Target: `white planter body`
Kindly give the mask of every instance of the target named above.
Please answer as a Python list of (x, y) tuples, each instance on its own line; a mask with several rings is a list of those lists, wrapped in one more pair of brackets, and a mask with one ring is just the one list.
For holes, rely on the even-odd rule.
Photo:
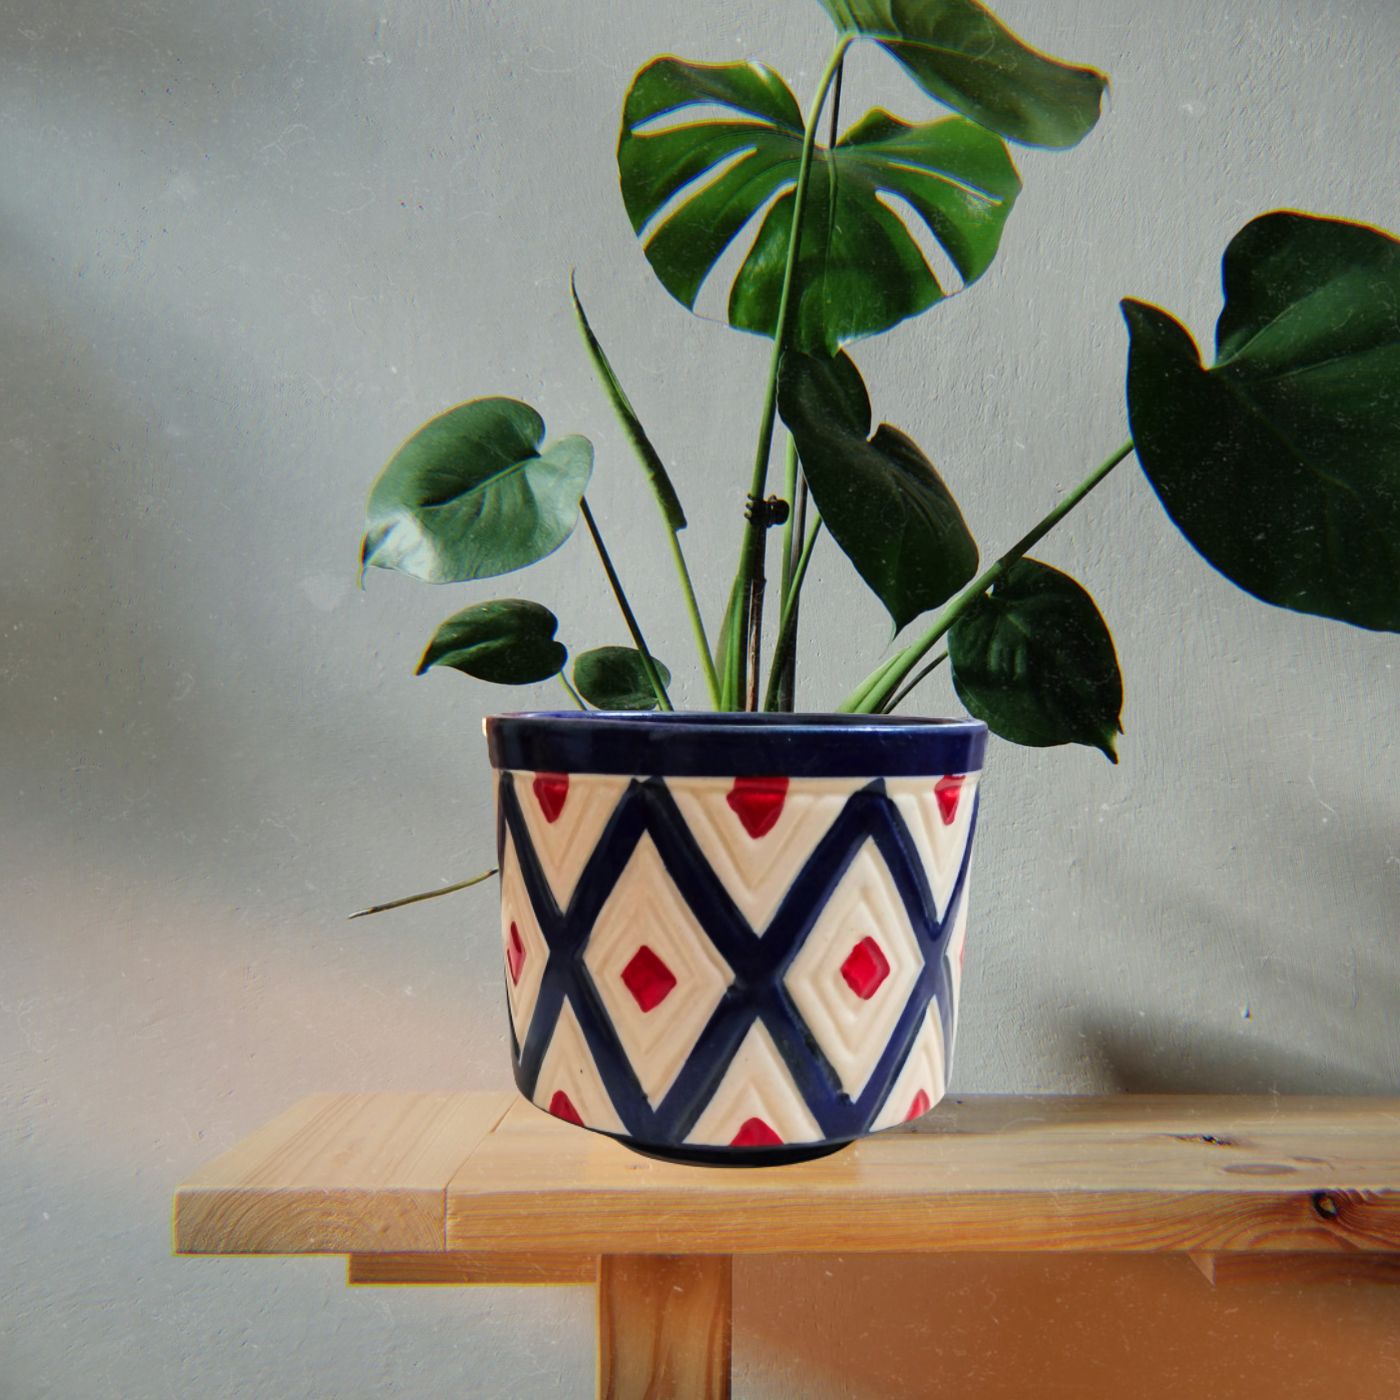
[(977, 724), (765, 716), (637, 716), (506, 716), (489, 723), (499, 782), (502, 935), (516, 1077), (522, 1093), (547, 1112), (657, 1155), (704, 1162), (759, 1164), (809, 1157), (926, 1113), (945, 1092), (956, 1025), (984, 728)]

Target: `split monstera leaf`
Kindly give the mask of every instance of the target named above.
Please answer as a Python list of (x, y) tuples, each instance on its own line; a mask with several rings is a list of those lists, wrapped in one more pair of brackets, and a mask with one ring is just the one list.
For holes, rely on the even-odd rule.
[[(760, 215), (759, 229), (729, 291), (728, 318), (735, 327), (772, 336), (776, 330), (791, 236), (796, 185), (804, 147), (804, 121), (796, 100), (778, 73), (759, 64), (700, 65), (662, 57), (640, 72), (626, 100), (618, 157), (624, 203), (653, 270), (673, 297), (694, 310), (702, 286), (735, 238)], [(834, 353), (848, 341), (881, 332), (935, 304), (948, 294), (929, 267), (912, 231), (890, 205), (895, 198), (928, 227), (967, 284), (981, 276), (992, 262), (1021, 183), (1005, 144), (992, 133), (957, 116), (913, 126), (881, 111), (872, 111), (830, 150), (815, 148), (795, 274), (796, 301), (788, 338), (794, 348)], [(663, 119), (719, 106), (725, 115), (678, 125), (655, 125)]]
[[(802, 587), (819, 533), (828, 534), (887, 611), (901, 643), (839, 706), (848, 713), (887, 713), (945, 659), (960, 701), (1001, 736), (1024, 745), (1085, 744), (1114, 757), (1124, 689), (1110, 629), (1084, 586), (1030, 553), (1112, 470), (1133, 453), (1170, 519), (1211, 566), (1264, 602), (1369, 628), (1400, 631), (1400, 243), (1368, 226), (1285, 211), (1252, 220), (1228, 245), (1214, 361), (1206, 366), (1190, 333), (1165, 310), (1128, 299), (1127, 415), (1132, 437), (1013, 545), (986, 563), (948, 483), (957, 474), (876, 415), (849, 346), (930, 310), (989, 271), (1022, 187), (1010, 146), (1067, 150), (1095, 128), (1108, 82), (1099, 72), (1033, 50), (974, 0), (817, 0), (837, 28), (837, 43), (806, 112), (778, 72), (758, 62), (709, 64), (662, 56), (641, 68), (626, 94), (616, 152), (622, 201), (649, 264), (667, 293), (693, 311), (725, 265), (724, 310), (730, 324), (773, 341), (737, 574), (714, 646), (707, 635), (680, 541), (688, 521), (675, 483), (574, 291), (587, 353), (641, 468), (669, 541), (712, 705), (756, 707), (771, 527), (783, 527), (766, 707), (792, 708)], [(467, 402), (426, 424), (395, 455), (371, 492), (361, 562), (437, 583), (473, 583), (528, 567), (563, 547), (583, 521), (633, 644), (587, 650), (572, 662), (550, 609), (518, 598), (474, 603), (441, 625), (419, 664), (516, 686), (560, 677), (576, 705), (613, 709), (670, 708), (671, 673), (652, 653), (585, 495), (595, 454), (583, 437), (549, 439), (539, 413), (510, 398)], [(883, 50), (912, 82), (911, 97), (942, 110), (900, 116), (877, 107), (843, 129), (839, 112), (844, 57), (857, 42)], [(769, 501), (769, 459), (779, 422), (791, 438), (788, 473), (778, 502)]]
[[(776, 71), (756, 62), (706, 66), (665, 56), (642, 68), (627, 95), (617, 155), (624, 203), (654, 271), (668, 291), (690, 309), (728, 246), (756, 218), (760, 228), (729, 289), (728, 316), (734, 327), (777, 336), (785, 281), (791, 281), (793, 306), (782, 339), (795, 350), (833, 354), (845, 343), (881, 332), (933, 306), (948, 294), (922, 254), (914, 228), (921, 223), (937, 241), (966, 286), (978, 279), (992, 262), (1021, 183), (1005, 141), (1063, 149), (1077, 144), (1097, 122), (1107, 81), (1100, 73), (1039, 55), (971, 0), (820, 0), (847, 43), (870, 39), (891, 54), (926, 94), (958, 114), (915, 124), (874, 109), (828, 147), (819, 146), (791, 90)], [(791, 273), (787, 270), (804, 162), (806, 201)]]

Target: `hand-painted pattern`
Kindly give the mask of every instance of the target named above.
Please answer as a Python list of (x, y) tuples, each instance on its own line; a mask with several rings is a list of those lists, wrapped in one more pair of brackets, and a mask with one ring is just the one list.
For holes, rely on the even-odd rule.
[(501, 772), (498, 836), (502, 863), (502, 924), (517, 1080), (524, 1094), (556, 1116), (651, 1147), (771, 1148), (778, 1145), (844, 1141), (925, 1113), (944, 1093), (965, 932), (969, 854), (977, 803), (977, 774), (911, 779), (653, 778)]

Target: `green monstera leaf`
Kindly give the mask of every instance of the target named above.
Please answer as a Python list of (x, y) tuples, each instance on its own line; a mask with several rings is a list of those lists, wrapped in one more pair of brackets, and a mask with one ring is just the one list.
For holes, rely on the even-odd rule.
[(779, 389), (780, 413), (796, 441), (805, 477), (823, 522), (871, 589), (877, 594), (899, 629), (921, 613), (943, 603), (976, 575), (978, 549), (948, 488), (917, 446), (905, 435), (885, 423), (871, 436), (872, 412), (867, 392), (855, 365), (845, 353), (827, 361), (789, 351), (782, 360)]
[[(937, 303), (948, 294), (925, 259), (902, 211), (932, 232), (966, 284), (981, 276), (993, 259), (1021, 183), (1004, 143), (984, 128), (956, 116), (913, 127), (881, 111), (873, 111), (844, 135), (834, 149), (815, 149), (795, 285), (792, 345), (832, 355), (845, 342), (881, 332)], [(729, 291), (729, 320), (735, 327), (771, 336), (775, 330), (805, 125), (796, 101), (777, 72), (758, 64), (700, 65), (662, 57), (640, 70), (626, 99), (617, 159), (626, 210), (664, 287), (693, 310), (702, 286), (730, 244), (766, 208), (757, 236)], [(693, 121), (671, 122), (692, 107), (706, 110)], [(733, 115), (713, 116), (716, 106)]]
[(1122, 684), (1115, 649), (1106, 624), (1089, 594), (1070, 576), (1027, 557), (1012, 565), (986, 597), (951, 628), (947, 640), (955, 688), (967, 710), (1001, 737), (1029, 747), (1078, 743), (1097, 748), (1116, 764), (1115, 738), (1121, 731)]
[(1400, 241), (1371, 227), (1292, 212), (1272, 212), (1249, 223), (1231, 242), (1223, 260), (1225, 305), (1217, 327), (1217, 361), (1207, 370), (1188, 331), (1164, 310), (1130, 299), (1122, 304), (1131, 335), (1126, 389), (1134, 442), (1143, 469), (1172, 520), (1207, 561), (1242, 588), (1265, 602), (1378, 630), (1400, 631)]
[(1017, 143), (1064, 149), (1078, 143), (1097, 123), (1108, 79), (1095, 70), (1063, 63), (1031, 49), (975, 0), (818, 0), (841, 32), (872, 39), (893, 56), (927, 94), (981, 125)]
[[(657, 708), (657, 698), (649, 679), (640, 652), (633, 648), (618, 646), (604, 646), (581, 654), (575, 660), (573, 670), (574, 685), (583, 698), (598, 709), (628, 711), (649, 711)], [(672, 675), (666, 666), (653, 656), (653, 662), (664, 686), (669, 686)]]
[(370, 492), (362, 550), (362, 565), (396, 570), (436, 584), (498, 576), (532, 564), (557, 549), (573, 531), (594, 461), (591, 445), (581, 436), (566, 437), (542, 449), (546, 426), (538, 413), (526, 404), (507, 398), (486, 398), (462, 404), (425, 424), (399, 448)]
[(458, 612), (439, 626), (416, 669), (418, 676), (437, 666), (450, 667), (480, 680), (509, 685), (531, 684), (551, 678), (563, 669), (569, 653), (555, 638), (558, 622), (551, 610), (528, 600), (505, 599), (484, 602)]

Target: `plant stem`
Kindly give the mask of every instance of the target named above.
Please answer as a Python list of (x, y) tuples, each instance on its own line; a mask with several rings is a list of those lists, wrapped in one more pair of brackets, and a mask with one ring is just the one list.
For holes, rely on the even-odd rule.
[(766, 584), (764, 565), (763, 543), (766, 539), (766, 525), (759, 537), (760, 547), (747, 597), (749, 612), (748, 655), (745, 667), (745, 679), (746, 687), (744, 708), (752, 712), (758, 708), (758, 696), (763, 615), (765, 602)]
[(785, 603), (790, 591), (791, 579), (802, 547), (803, 533), (793, 533), (798, 530), (796, 504), (800, 473), (799, 462), (795, 440), (790, 432), (786, 434), (784, 497), (789, 503), (789, 512), (782, 528), (781, 569), (781, 596)]
[(786, 707), (782, 702), (785, 676), (789, 674), (787, 663), (795, 646), (800, 591), (803, 585), (813, 549), (822, 526), (822, 522), (819, 516), (805, 538), (799, 558), (784, 591), (778, 635), (775, 643), (768, 687), (764, 705), (765, 710), (772, 711), (792, 708), (790, 693)]
[(766, 529), (761, 504), (764, 497), (776, 415), (778, 373), (791, 319), (794, 285), (817, 127), (826, 98), (855, 35), (842, 35), (824, 69), (805, 126), (793, 206), (789, 240), (750, 490), (752, 509), (748, 512), (735, 590), (738, 611), (729, 637), (724, 662), (730, 674), (728, 687), (733, 694), (756, 698), (756, 687), (747, 675), (747, 651), (755, 621), (755, 584), (762, 574)]
[[(798, 614), (796, 601), (788, 633), (786, 613), (792, 578), (805, 548), (807, 509), (809, 495), (805, 476), (802, 472), (794, 437), (789, 433), (787, 437), (787, 496), (790, 506), (782, 543), (782, 584), (783, 616), (774, 652), (773, 669), (764, 708), (791, 713), (795, 707)], [(779, 654), (782, 647), (781, 665)]]
[(877, 713), (884, 709), (892, 697), (919, 662), (967, 611), (1019, 560), (1074, 508), (1134, 450), (1131, 438), (1088, 476), (1022, 538), (960, 592), (937, 614), (926, 632), (869, 677), (843, 701), (837, 710), (844, 713)]
[[(791, 576), (808, 545), (806, 521), (809, 490), (792, 435), (788, 434), (786, 495), (790, 508), (783, 544), (783, 616), (775, 646), (773, 664), (775, 674), (771, 677), (765, 708), (786, 712), (794, 711), (797, 661), (798, 657), (797, 637), (800, 618), (800, 601), (790, 590)], [(844, 54), (837, 64), (830, 96), (827, 148), (834, 152), (840, 137), (840, 113), (844, 72)], [(832, 237), (837, 205), (835, 159), (828, 162), (828, 243)], [(790, 599), (792, 609), (789, 622), (787, 611)]]
[(893, 657), (889, 658), (878, 666), (838, 708), (837, 713), (853, 713), (866, 712), (863, 706), (863, 701), (901, 661), (903, 655), (898, 653)]
[(828, 148), (834, 148), (839, 138), (839, 117), (844, 75), (844, 52), (837, 63), (832, 88), (832, 96), (828, 134)]
[(482, 883), (498, 874), (498, 870), (494, 868), (469, 879), (451, 885), (373, 906), (354, 912), (346, 917), (352, 920), (440, 897), (472, 887)]
[(662, 459), (650, 440), (604, 349), (593, 330), (578, 292), (575, 278), (571, 275), (570, 290), (578, 324), (593, 367), (642, 466), (667, 529), (673, 557), (681, 583), (712, 704), (719, 709), (721, 705), (719, 679), (678, 532), (686, 526), (686, 519), (677, 494)]
[(947, 658), (947, 651), (941, 653), (919, 671), (883, 708), (882, 713), (890, 713), (928, 676), (934, 672)]
[(702, 662), (704, 676), (712, 705), (717, 709), (721, 707), (720, 683), (697, 598), (681, 545), (678, 532), (673, 530), (668, 532), (673, 555), (691, 622), (693, 634)]
[(736, 574), (722, 618), (716, 657), (720, 678), (721, 690), (720, 711), (730, 711), (742, 708), (742, 696), (733, 688), (740, 678), (727, 662), (731, 652), (734, 631), (738, 624), (738, 610), (740, 580)]
[(591, 536), (625, 623), (640, 657), (641, 663), (661, 710), (672, 711), (673, 707), (624, 591), (586, 499), (580, 498), (581, 513)]
[(569, 681), (562, 670), (558, 674), (559, 681), (570, 697), (577, 709), (586, 710), (587, 706), (575, 688)]

